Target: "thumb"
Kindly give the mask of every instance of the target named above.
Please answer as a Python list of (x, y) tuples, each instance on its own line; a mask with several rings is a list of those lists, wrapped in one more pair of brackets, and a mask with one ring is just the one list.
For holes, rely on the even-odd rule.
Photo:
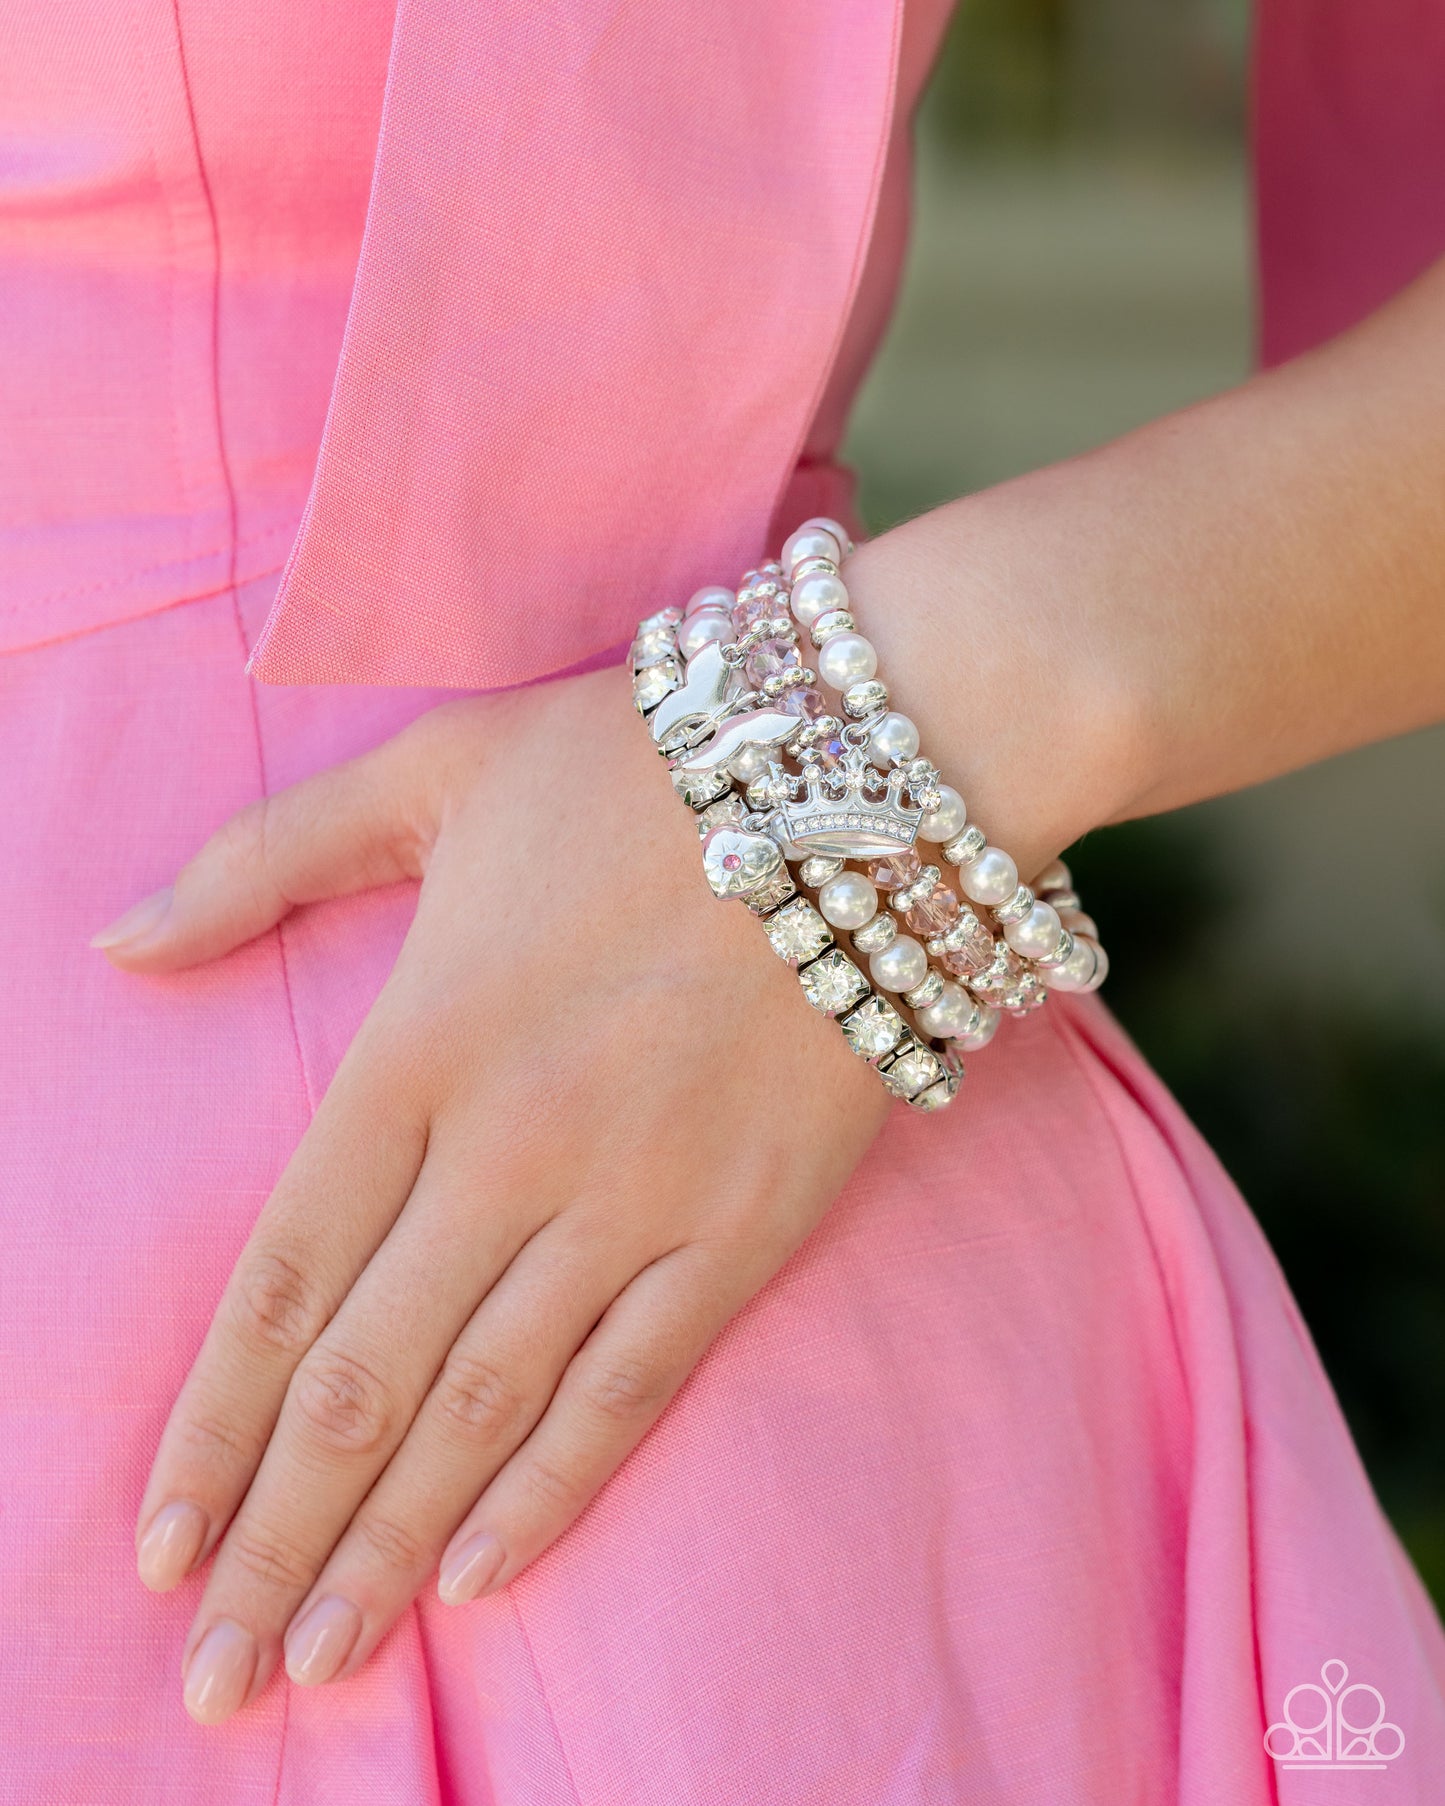
[(120, 968), (157, 972), (178, 969), (212, 960), (271, 928), (297, 905), (421, 876), (435, 832), (435, 812), (428, 806), (423, 765), (403, 738), (245, 807), (216, 832), (169, 886), (138, 903), (89, 942)]

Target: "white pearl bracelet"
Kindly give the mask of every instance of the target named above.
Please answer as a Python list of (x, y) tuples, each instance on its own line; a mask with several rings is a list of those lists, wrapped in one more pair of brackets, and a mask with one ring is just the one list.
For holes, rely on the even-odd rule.
[[(1091, 919), (1083, 915), (1061, 862), (1031, 887), (1020, 884), (1016, 863), (968, 820), (964, 799), (952, 786), (942, 785), (940, 802), (919, 823), (916, 838), (942, 846), (943, 857), (958, 868), (958, 885), (970, 903), (985, 909), (1002, 934), (996, 939), (983, 919), (940, 882), (938, 867), (924, 866), (913, 849), (871, 865), (870, 874), (889, 894), (889, 905), (926, 939), (926, 949), (946, 975), (943, 995), (923, 1005), (922, 1022), (947, 1035), (949, 1022), (961, 1019), (967, 1003), (951, 980), (960, 978), (977, 999), (1017, 1014), (1040, 1005), (1051, 988), (1063, 991), (1095, 990), (1107, 974), (1107, 959)], [(840, 566), (853, 547), (838, 522), (816, 518), (805, 523), (783, 546), (782, 578), (790, 584), (791, 612), (815, 642), (819, 676), (839, 692), (845, 713), (868, 728), (868, 751), (882, 769), (907, 765), (919, 755), (919, 732), (910, 718), (890, 708), (887, 689), (877, 678), (877, 651), (856, 629)], [(1057, 889), (1068, 907), (1058, 908), (1050, 893)]]

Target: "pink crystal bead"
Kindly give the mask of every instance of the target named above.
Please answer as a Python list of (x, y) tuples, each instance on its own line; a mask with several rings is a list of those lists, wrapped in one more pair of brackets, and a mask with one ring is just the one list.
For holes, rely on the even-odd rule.
[(931, 896), (916, 903), (906, 911), (905, 919), (908, 925), (917, 932), (926, 936), (944, 935), (960, 917), (960, 905), (956, 894), (946, 886), (935, 886)]
[(982, 963), (975, 958), (966, 950), (956, 950), (943, 955), (940, 962), (949, 973), (960, 978), (969, 978), (981, 969)]
[(817, 689), (806, 686), (796, 686), (784, 692), (775, 705), (781, 713), (797, 715), (806, 720), (816, 720), (828, 710), (825, 699)]
[(921, 874), (922, 864), (918, 854), (909, 848), (870, 863), (867, 868), (870, 876), (881, 889), (890, 892), (903, 888), (915, 882)]
[(776, 675), (799, 664), (799, 650), (796, 644), (785, 641), (763, 641), (746, 660), (745, 673), (750, 683), (756, 687), (761, 685), (768, 677)]

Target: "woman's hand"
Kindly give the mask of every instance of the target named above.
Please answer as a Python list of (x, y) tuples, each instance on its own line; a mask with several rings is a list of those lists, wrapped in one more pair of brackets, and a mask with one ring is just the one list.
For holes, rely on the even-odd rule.
[(422, 880), (416, 915), (397, 964), (257, 1223), (167, 1425), (138, 1517), (139, 1572), (158, 1591), (216, 1557), (184, 1654), (186, 1706), (203, 1723), (224, 1719), (261, 1691), (283, 1654), (292, 1679), (309, 1685), (351, 1674), (440, 1563), (440, 1596), (456, 1605), (506, 1584), (574, 1520), (671, 1399), (717, 1331), (807, 1237), (884, 1120), (886, 1093), (830, 1024), (812, 1013), (743, 906), (718, 906), (701, 879), (696, 832), (630, 707), (625, 677), (609, 672), (440, 708), (376, 751), (241, 812), (163, 892), (96, 939), (118, 966), (161, 972), (213, 959), (271, 927), (294, 906), (411, 876)]

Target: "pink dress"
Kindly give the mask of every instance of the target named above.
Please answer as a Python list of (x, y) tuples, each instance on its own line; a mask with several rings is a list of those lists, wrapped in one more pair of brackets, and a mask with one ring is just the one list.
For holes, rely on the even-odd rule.
[[(17, 1806), (932, 1806), (1241, 1806), (1436, 1802), (1445, 1765), (1445, 1640), (1371, 1493), (1307, 1336), (1260, 1233), (1218, 1166), (1096, 1001), (1052, 1007), (975, 1062), (967, 1103), (938, 1121), (897, 1115), (809, 1244), (724, 1333), (659, 1425), (570, 1533), (502, 1595), (457, 1612), (423, 1597), (358, 1679), (314, 1692), (277, 1683), (223, 1729), (196, 1728), (180, 1706), (178, 1658), (197, 1587), (153, 1598), (133, 1578), (132, 1522), (159, 1429), (249, 1227), (389, 966), (412, 907), (404, 889), (314, 910), (213, 967), (159, 982), (123, 977), (84, 948), (93, 929), (160, 883), (231, 810), (390, 733), (448, 685), (522, 682), (600, 653), (638, 611), (755, 556), (773, 517), (848, 506), (832, 459), (848, 400), (884, 318), (904, 228), (902, 130), (943, 10), (867, 0), (688, 0), (668, 8), (414, 0), (386, 0), (10, 0), (0, 15), (0, 945), (0, 1801)], [(1274, 354), (1345, 321), (1445, 245), (1432, 217), (1445, 113), (1424, 86), (1426, 9), (1369, 9), (1374, 47), (1350, 42), (1352, 9), (1281, 0), (1262, 30), (1261, 149)], [(1386, 1703), (1378, 1770), (1330, 1777), (1279, 1761), (1286, 1693), (1342, 1663)], [(1358, 193), (1361, 166), (1394, 174), (1387, 220)], [(540, 619), (515, 607), (518, 593), (560, 598)], [(1379, 278), (1340, 276), (1354, 246)]]

